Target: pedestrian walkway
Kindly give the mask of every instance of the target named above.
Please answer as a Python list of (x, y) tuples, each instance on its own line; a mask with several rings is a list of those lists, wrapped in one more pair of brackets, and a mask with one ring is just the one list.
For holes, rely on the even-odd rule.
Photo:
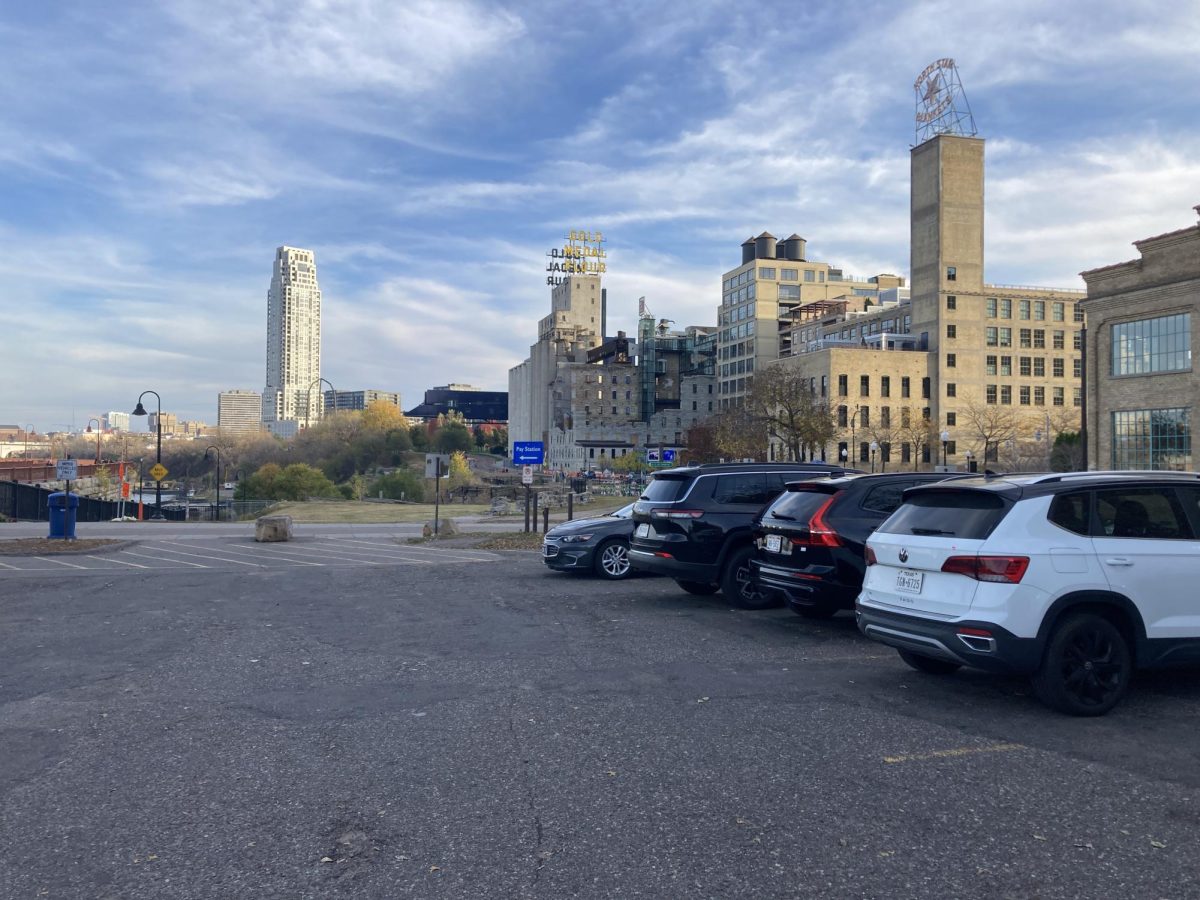
[(494, 562), (500, 558), (495, 553), (465, 549), (442, 549), (419, 545), (406, 545), (384, 538), (322, 536), (283, 543), (257, 543), (250, 538), (169, 539), (145, 540), (111, 553), (0, 557), (0, 577), (35, 574), (110, 574), (116, 571), (145, 572), (217, 570), (222, 571), (293, 568), (387, 566), (427, 566)]

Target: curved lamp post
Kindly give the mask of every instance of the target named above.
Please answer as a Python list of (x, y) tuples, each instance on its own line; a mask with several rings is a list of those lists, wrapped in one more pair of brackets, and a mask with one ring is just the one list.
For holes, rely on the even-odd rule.
[(216, 504), (214, 516), (214, 521), (219, 521), (220, 515), (220, 500), (221, 482), (220, 459), (220, 448), (214, 445), (209, 445), (206, 449), (204, 459), (208, 461), (209, 455), (209, 451), (215, 451), (216, 457), (216, 474), (215, 478), (216, 498)]
[(940, 435), (943, 449), (943, 468), (947, 467), (947, 448), (950, 437), (948, 430), (943, 430)]
[(85, 432), (91, 434), (93, 430), (91, 425), (92, 421), (96, 423), (95, 433), (96, 435), (96, 445), (95, 460), (98, 465), (100, 461), (100, 447), (101, 425), (98, 418), (93, 417), (88, 420), (88, 424)]
[(305, 425), (306, 431), (309, 426), (309, 412), (311, 408), (311, 388), (323, 382), (329, 386), (329, 390), (334, 393), (336, 399), (336, 390), (330, 381), (322, 377), (319, 377), (309, 384), (306, 393), (306, 408)]
[[(130, 415), (139, 416), (145, 416), (149, 414), (142, 404), (142, 398), (147, 394), (153, 394), (157, 401), (156, 430), (156, 464), (161, 465), (161, 397), (154, 390), (146, 390), (140, 394), (136, 406)], [(155, 502), (156, 511), (150, 520), (163, 520), (161, 501), (161, 481), (156, 480)]]

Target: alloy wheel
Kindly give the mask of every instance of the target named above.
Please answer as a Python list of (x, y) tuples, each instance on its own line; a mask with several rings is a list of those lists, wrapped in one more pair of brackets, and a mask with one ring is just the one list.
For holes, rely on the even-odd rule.
[(1082, 705), (1099, 707), (1105, 705), (1113, 695), (1122, 691), (1123, 662), (1112, 636), (1104, 630), (1096, 628), (1078, 630), (1063, 650), (1061, 671), (1064, 689)]
[(614, 578), (621, 578), (628, 574), (630, 567), (627, 547), (622, 544), (611, 544), (603, 549), (601, 556), (601, 566), (607, 576)]

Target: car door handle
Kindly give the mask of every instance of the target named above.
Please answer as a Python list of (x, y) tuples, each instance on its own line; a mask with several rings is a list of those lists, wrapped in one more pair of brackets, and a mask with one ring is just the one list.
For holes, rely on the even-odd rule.
[(1127, 558), (1107, 558), (1103, 561), (1108, 565), (1117, 566), (1133, 566), (1133, 561)]

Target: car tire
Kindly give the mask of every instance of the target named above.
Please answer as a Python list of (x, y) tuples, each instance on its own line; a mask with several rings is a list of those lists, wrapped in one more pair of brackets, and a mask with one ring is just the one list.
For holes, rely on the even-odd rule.
[(814, 620), (822, 620), (829, 619), (836, 615), (840, 608), (836, 606), (820, 605), (814, 606), (793, 606), (793, 610), (799, 615), (807, 619)]
[(621, 580), (629, 577), (632, 571), (629, 556), (629, 546), (627, 541), (618, 538), (605, 541), (596, 549), (593, 564), (595, 573), (600, 577), (611, 580)]
[(718, 584), (681, 580), (676, 580), (676, 583), (685, 591), (694, 595), (706, 596), (714, 594), (720, 589)]
[(1080, 613), (1069, 616), (1056, 626), (1047, 645), (1041, 665), (1032, 678), (1034, 692), (1041, 701), (1053, 709), (1073, 716), (1100, 716), (1111, 710), (1126, 693), (1132, 672), (1133, 662), (1127, 639), (1113, 623), (1104, 617), (1090, 613)]
[(942, 659), (931, 657), (905, 650), (898, 650), (901, 659), (912, 668), (927, 674), (943, 675), (950, 674), (961, 668), (962, 664)]
[(750, 580), (751, 574), (750, 562), (755, 552), (752, 547), (744, 547), (734, 551), (729, 557), (721, 577), (721, 588), (724, 595), (730, 603), (742, 609), (759, 610), (781, 605), (782, 597), (776, 592), (769, 592), (754, 588)]

